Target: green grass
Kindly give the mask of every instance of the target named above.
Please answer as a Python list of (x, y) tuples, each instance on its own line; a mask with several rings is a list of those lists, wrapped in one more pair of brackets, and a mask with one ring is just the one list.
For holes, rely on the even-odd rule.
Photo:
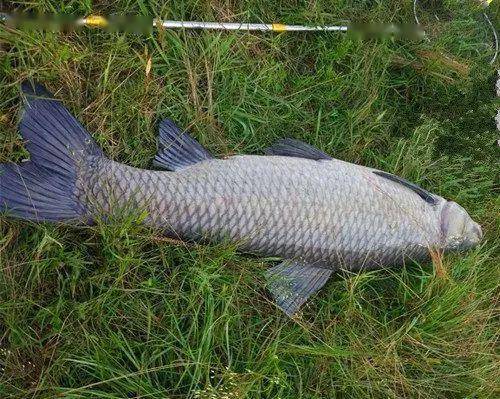
[[(157, 122), (170, 116), (216, 154), (258, 153), (277, 138), (293, 136), (319, 147), (338, 158), (396, 173), (463, 205), (483, 227), (486, 236), (481, 246), (467, 253), (445, 256), (442, 264), (412, 264), (402, 268), (335, 277), (305, 306), (296, 321), (288, 319), (273, 305), (263, 283), (263, 272), (274, 262), (240, 254), (231, 246), (188, 246), (170, 243), (130, 218), (85, 228), (33, 224), (2, 218), (0, 224), (0, 398), (33, 398), (491, 398), (499, 395), (498, 308), (500, 202), (495, 191), (500, 163), (493, 117), (499, 102), (494, 98), (491, 34), (473, 2), (421, 2), (419, 15), (431, 39), (418, 42), (390, 38), (363, 40), (346, 34), (263, 34), (173, 31), (146, 36), (89, 30), (69, 33), (0, 30), (0, 163), (27, 157), (16, 127), (19, 114), (19, 81), (31, 76), (47, 85), (82, 121), (111, 158), (139, 167), (149, 167), (155, 152)], [(342, 20), (413, 22), (412, 1), (200, 1), (172, 2), (124, 0), (109, 2), (37, 0), (16, 3), (12, 7), (49, 12), (127, 12), (189, 19), (336, 23)], [(490, 15), (498, 26), (499, 14), (492, 3)], [(148, 58), (152, 67), (146, 76)]]

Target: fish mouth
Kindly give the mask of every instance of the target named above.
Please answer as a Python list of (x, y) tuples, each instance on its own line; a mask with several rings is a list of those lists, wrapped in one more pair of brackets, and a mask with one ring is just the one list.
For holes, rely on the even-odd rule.
[(483, 232), (481, 226), (471, 218), (467, 211), (455, 202), (453, 201), (447, 201), (442, 208), (440, 224), (443, 245), (445, 248), (459, 250), (469, 249), (479, 244), (483, 236)]

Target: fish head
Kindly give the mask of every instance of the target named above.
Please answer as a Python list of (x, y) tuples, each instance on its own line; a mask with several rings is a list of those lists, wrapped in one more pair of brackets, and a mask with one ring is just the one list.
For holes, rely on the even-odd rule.
[(457, 251), (466, 250), (475, 247), (480, 241), (483, 234), (480, 225), (474, 221), (463, 207), (453, 201), (446, 201), (441, 212), (441, 228), (444, 250)]

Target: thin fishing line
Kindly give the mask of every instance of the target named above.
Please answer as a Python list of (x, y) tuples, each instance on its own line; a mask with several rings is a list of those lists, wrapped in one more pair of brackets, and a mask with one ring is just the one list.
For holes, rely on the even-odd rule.
[(483, 12), (483, 14), (491, 29), (493, 33), (495, 41), (495, 52), (493, 57), (490, 61), (490, 64), (493, 64), (495, 61), (497, 57), (499, 49), (499, 41), (497, 32), (495, 27), (488, 16), (486, 12)]
[[(492, 64), (494, 63), (498, 55), (499, 49), (499, 41), (498, 34), (495, 27), (491, 21), (489, 17), (485, 11), (484, 10), (483, 15), (491, 29), (493, 33), (495, 46), (495, 51), (493, 57), (490, 61), (489, 63)], [(416, 24), (420, 26), (419, 17), (418, 19), (417, 10), (418, 0), (413, 0), (413, 11), (414, 17)], [(492, 0), (485, 0), (481, 3), (483, 3), (485, 7), (488, 7)]]

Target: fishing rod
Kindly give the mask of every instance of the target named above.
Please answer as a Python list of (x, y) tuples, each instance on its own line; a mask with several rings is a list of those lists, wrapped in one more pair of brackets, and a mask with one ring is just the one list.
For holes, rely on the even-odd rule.
[[(324, 26), (320, 25), (313, 26), (297, 25), (292, 25), (277, 23), (241, 23), (219, 22), (187, 21), (165, 20), (153, 19), (152, 24), (153, 27), (171, 28), (192, 29), (225, 30), (254, 31), (273, 31), (277, 32), (290, 31), (347, 31), (349, 26), (333, 25), (328, 25)], [(85, 26), (92, 27), (108, 27), (109, 21), (105, 17), (98, 15), (91, 15), (76, 21)]]

